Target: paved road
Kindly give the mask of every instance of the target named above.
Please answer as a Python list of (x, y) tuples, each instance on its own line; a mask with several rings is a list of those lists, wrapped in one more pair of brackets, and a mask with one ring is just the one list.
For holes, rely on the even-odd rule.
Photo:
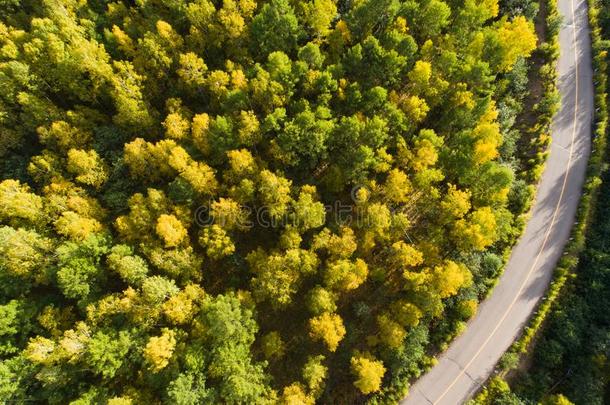
[(538, 188), (536, 201), (525, 232), (513, 251), (504, 273), (490, 297), (480, 306), (478, 314), (470, 321), (464, 333), (454, 341), (446, 352), (440, 356), (438, 364), (412, 386), (408, 397), (402, 401), (402, 405), (453, 405), (462, 403), (472, 396), (487, 379), (500, 357), (516, 338), (546, 290), (556, 264), (568, 239), (578, 203), (590, 148), (590, 140), (593, 105), (593, 92), (590, 43), (586, 0), (559, 0), (559, 10), (563, 17), (563, 24), (559, 36), (561, 52), (558, 64), (559, 84), (563, 106), (553, 122), (551, 152)]

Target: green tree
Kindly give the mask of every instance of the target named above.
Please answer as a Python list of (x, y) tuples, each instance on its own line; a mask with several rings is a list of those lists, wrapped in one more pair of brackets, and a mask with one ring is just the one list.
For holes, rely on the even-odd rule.
[(250, 27), (251, 33), (253, 53), (261, 55), (264, 57), (274, 51), (281, 51), (288, 53), (296, 47), (296, 44), (301, 34), (301, 30), (298, 24), (298, 21), (288, 0), (274, 0), (264, 5), (259, 12), (254, 18)]

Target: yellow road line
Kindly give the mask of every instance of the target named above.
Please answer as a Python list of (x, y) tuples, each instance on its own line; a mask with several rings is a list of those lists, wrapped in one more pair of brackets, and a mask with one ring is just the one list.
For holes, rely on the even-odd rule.
[(572, 135), (567, 168), (564, 177), (559, 199), (555, 208), (551, 221), (540, 249), (533, 264), (528, 271), (527, 275), (520, 287), (518, 292), (491, 333), (468, 363), (461, 369), (458, 375), (449, 386), (433, 404), (436, 405), (440, 402), (456, 383), (464, 374), (468, 368), (481, 353), (502, 324), (517, 301), (537, 264), (545, 248), (549, 238), (562, 202), (572, 161), (574, 143), (577, 125), (578, 107), (578, 94), (579, 90), (578, 75), (578, 50), (576, 30), (576, 22), (574, 8), (574, 0), (570, 1), (571, 6), (575, 67), (575, 90), (574, 113), (574, 119)]

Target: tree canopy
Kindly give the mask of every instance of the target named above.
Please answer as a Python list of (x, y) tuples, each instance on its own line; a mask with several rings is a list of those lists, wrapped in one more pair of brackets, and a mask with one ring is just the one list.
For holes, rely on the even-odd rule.
[(97, 403), (358, 403), (418, 374), (428, 360), (426, 353), (472, 314), (499, 267), (499, 255), (510, 243), (518, 210), (510, 211), (519, 157), (501, 148), (513, 124), (504, 119), (509, 104), (518, 106), (523, 98), (510, 84), (524, 79), (520, 67), (537, 46), (533, 24), (522, 15), (503, 13), (497, 1), (409, 0), (357, 1), (231, 0), (111, 1), (8, 0), (0, 5), (0, 315), (0, 402)]

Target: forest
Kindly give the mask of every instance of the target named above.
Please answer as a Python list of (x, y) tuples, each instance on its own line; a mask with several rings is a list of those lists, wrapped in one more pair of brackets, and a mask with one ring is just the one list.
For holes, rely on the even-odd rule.
[(385, 403), (406, 395), (409, 382), (434, 362), (433, 356), (461, 331), (499, 275), (507, 252), (521, 232), (542, 160), (538, 140), (521, 122), (528, 91), (529, 59), (539, 45), (533, 22), (539, 4), (525, 0), (124, 0), (0, 0), (0, 401), (7, 403), (92, 404)]

